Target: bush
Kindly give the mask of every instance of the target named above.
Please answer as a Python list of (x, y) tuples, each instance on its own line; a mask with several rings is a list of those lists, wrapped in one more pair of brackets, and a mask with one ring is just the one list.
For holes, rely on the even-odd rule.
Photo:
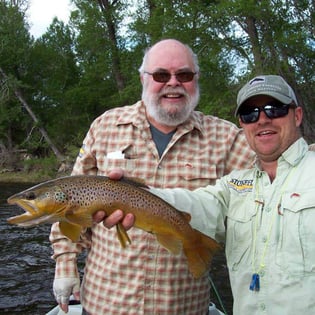
[(51, 156), (43, 158), (39, 159), (40, 158), (34, 158), (30, 157), (24, 160), (23, 164), (24, 168), (23, 166), (24, 171), (28, 172), (37, 173), (39, 177), (47, 177), (52, 178), (56, 177), (57, 172), (58, 170), (59, 162), (55, 156)]

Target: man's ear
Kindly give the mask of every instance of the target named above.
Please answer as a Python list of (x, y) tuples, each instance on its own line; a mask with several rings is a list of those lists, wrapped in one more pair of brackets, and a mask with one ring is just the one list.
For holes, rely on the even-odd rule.
[(296, 127), (298, 127), (302, 124), (303, 114), (303, 110), (301, 106), (299, 106), (295, 108), (295, 115)]

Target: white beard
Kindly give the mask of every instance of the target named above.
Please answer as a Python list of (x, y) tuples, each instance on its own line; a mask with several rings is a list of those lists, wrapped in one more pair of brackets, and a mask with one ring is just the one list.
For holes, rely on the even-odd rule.
[[(171, 126), (176, 126), (181, 124), (185, 122), (189, 117), (198, 104), (200, 95), (199, 87), (196, 88), (196, 93), (192, 96), (186, 93), (183, 89), (179, 88), (174, 89), (170, 88), (165, 89), (157, 95), (152, 96), (147, 94), (145, 86), (142, 93), (142, 99), (146, 107), (147, 114), (151, 117), (157, 122), (164, 125)], [(167, 93), (179, 93), (183, 95), (185, 99), (184, 103), (177, 105), (171, 105), (177, 107), (177, 110), (170, 112), (161, 106), (159, 101), (163, 95)]]

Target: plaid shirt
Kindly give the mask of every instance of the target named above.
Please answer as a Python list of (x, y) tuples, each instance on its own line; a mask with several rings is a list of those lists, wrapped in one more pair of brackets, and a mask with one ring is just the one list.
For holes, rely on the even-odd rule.
[[(177, 256), (171, 254), (158, 243), (153, 235), (136, 228), (127, 231), (133, 243), (125, 249), (121, 248), (114, 229), (108, 230), (101, 224), (96, 225), (83, 236), (81, 242), (73, 244), (59, 232), (58, 223), (53, 225), (51, 236), (56, 262), (56, 277), (68, 277), (77, 276), (76, 263), (76, 255), (88, 246), (89, 251), (86, 261), (83, 282), (81, 288), (82, 304), (89, 314), (98, 315), (102, 314), (167, 315), (181, 314), (194, 315), (203, 315), (207, 313), (210, 297), (210, 286), (207, 275), (195, 280), (188, 270), (186, 257), (182, 254)], [(148, 185), (162, 188), (182, 187), (190, 190), (210, 184), (214, 184), (216, 180), (233, 169), (248, 167), (253, 158), (253, 153), (248, 147), (243, 132), (233, 124), (227, 121), (195, 111), (187, 122), (179, 126), (161, 157), (159, 156), (151, 135), (143, 104), (140, 100), (134, 105), (117, 108), (107, 111), (93, 122), (84, 141), (73, 170), (73, 175), (82, 174), (107, 175), (108, 171), (118, 167), (125, 169), (125, 175), (145, 179)]]

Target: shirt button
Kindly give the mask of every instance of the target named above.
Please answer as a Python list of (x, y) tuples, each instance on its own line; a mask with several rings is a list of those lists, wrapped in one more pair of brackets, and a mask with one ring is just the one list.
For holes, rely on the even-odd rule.
[(264, 303), (261, 303), (260, 306), (261, 310), (265, 310), (266, 307)]
[(265, 235), (262, 239), (262, 242), (265, 243), (267, 242), (267, 237)]

